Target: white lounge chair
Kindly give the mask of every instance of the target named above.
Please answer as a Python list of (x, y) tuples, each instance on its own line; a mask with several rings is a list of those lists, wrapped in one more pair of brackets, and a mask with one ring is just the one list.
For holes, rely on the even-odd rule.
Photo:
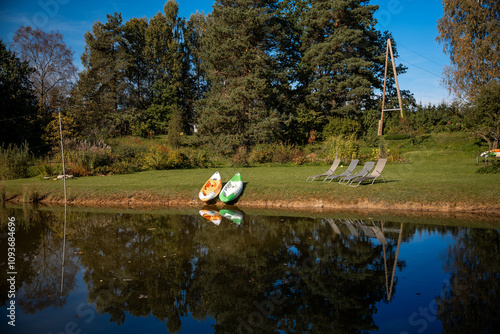
[(331, 166), (327, 171), (322, 174), (315, 175), (311, 176), (310, 176), (305, 180), (307, 181), (311, 178), (312, 178), (311, 183), (316, 178), (326, 177), (331, 175), (335, 175), (335, 171), (338, 167), (340, 163), (340, 159), (335, 159)]
[[(382, 172), (387, 162), (387, 159), (383, 158), (379, 159), (375, 168), (369, 175), (365, 176), (355, 179), (353, 179), (349, 185), (353, 187), (356, 187), (363, 182), (368, 180), (372, 180), (371, 184), (373, 184), (378, 177), (382, 177), (383, 180), (385, 184), (385, 180), (383, 176), (382, 176)], [(358, 184), (354, 185), (353, 185), (356, 181), (357, 183)]]
[(350, 164), (346, 170), (342, 173), (338, 175), (332, 175), (325, 177), (326, 178), (322, 181), (324, 182), (328, 180), (330, 180), (329, 182), (336, 178), (343, 177), (347, 176), (352, 174), (357, 165), (359, 161), (360, 160), (354, 159), (356, 160), (352, 160)]

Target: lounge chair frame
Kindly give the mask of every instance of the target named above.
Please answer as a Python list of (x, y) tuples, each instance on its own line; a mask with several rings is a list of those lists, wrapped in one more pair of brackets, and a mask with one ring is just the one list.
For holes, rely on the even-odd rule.
[[(382, 177), (382, 181), (386, 182), (384, 176), (383, 178), (382, 172), (387, 162), (387, 159), (383, 158), (377, 161), (377, 166), (376, 164), (375, 168), (371, 174), (369, 175), (355, 179), (352, 180), (349, 184), (349, 186), (353, 187), (357, 187), (358, 186), (363, 182), (368, 180), (372, 180), (371, 184), (373, 184), (378, 177)], [(357, 185), (353, 185), (356, 181)]]
[(366, 176), (373, 169), (375, 165), (375, 162), (370, 161), (365, 163), (363, 167), (358, 173), (346, 176), (338, 181), (340, 182), (339, 183), (348, 185), (352, 180), (357, 178)]
[(343, 173), (336, 175), (331, 175), (326, 177), (323, 181), (324, 182), (328, 180), (330, 181), (328, 182), (332, 182), (333, 179), (341, 177), (345, 177), (352, 174), (356, 168), (358, 163), (359, 163), (359, 160), (355, 159), (353, 160), (352, 160), (347, 169)]
[(322, 174), (315, 175), (311, 176), (310, 176), (305, 180), (307, 181), (311, 178), (312, 178), (311, 181), (312, 183), (316, 178), (320, 178), (319, 179), (324, 176), (327, 177), (331, 175), (336, 175), (335, 172), (335, 171), (338, 167), (340, 163), (340, 159), (335, 159), (331, 166), (327, 171)]

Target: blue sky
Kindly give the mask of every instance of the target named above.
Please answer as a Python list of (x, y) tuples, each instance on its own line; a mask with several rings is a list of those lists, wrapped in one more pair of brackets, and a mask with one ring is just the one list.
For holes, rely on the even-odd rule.
[[(379, 9), (375, 15), (378, 21), (377, 28), (382, 31), (391, 31), (398, 45), (399, 59), (395, 62), (402, 63), (408, 67), (407, 73), (398, 77), (400, 88), (412, 91), (418, 102), (435, 104), (451, 100), (445, 88), (440, 84), (443, 67), (449, 63), (449, 57), (443, 53), (443, 47), (436, 42), (437, 32), (437, 21), (442, 15), (442, 5), (440, 0), (371, 0), (371, 4), (379, 4)], [(75, 64), (81, 68), (80, 56), (84, 49), (84, 33), (91, 30), (93, 23), (97, 21), (105, 22), (107, 13), (121, 12), (124, 22), (134, 17), (143, 17), (150, 18), (163, 9), (166, 0), (122, 0), (118, 1), (98, 0), (79, 1), (75, 0), (0, 0), (0, 38), (9, 44), (14, 33), (21, 25), (30, 25), (46, 31), (57, 30), (63, 34), (64, 40), (75, 52)], [(214, 0), (177, 0), (179, 4), (179, 15), (187, 18), (198, 10), (207, 13), (211, 11)]]

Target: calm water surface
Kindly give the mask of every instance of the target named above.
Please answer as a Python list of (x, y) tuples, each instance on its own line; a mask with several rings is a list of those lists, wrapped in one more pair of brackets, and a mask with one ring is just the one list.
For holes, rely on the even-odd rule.
[[(402, 219), (382, 220), (369, 217), (315, 216), (292, 217), (275, 213), (271, 215), (245, 214), (238, 209), (216, 212), (187, 209), (185, 213), (93, 213), (69, 208), (65, 225), (64, 210), (6, 209), (0, 210), (0, 226), (2, 305), (1, 333), (192, 333), (494, 333), (500, 324), (500, 225), (461, 221), (406, 221)], [(8, 263), (9, 220), (15, 218), (15, 262)], [(9, 307), (14, 301), (15, 327), (9, 325)], [(11, 286), (13, 275), (16, 289), (13, 297)], [(10, 275), (9, 264), (14, 265), (15, 274)]]

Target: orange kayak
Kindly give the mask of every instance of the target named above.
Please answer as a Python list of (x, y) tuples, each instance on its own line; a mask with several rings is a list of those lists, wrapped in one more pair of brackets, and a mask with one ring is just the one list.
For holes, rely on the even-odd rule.
[(218, 196), (222, 188), (222, 184), (221, 177), (218, 171), (212, 175), (212, 176), (204, 185), (200, 191), (199, 194), (199, 198), (203, 201), (207, 201), (213, 199)]

